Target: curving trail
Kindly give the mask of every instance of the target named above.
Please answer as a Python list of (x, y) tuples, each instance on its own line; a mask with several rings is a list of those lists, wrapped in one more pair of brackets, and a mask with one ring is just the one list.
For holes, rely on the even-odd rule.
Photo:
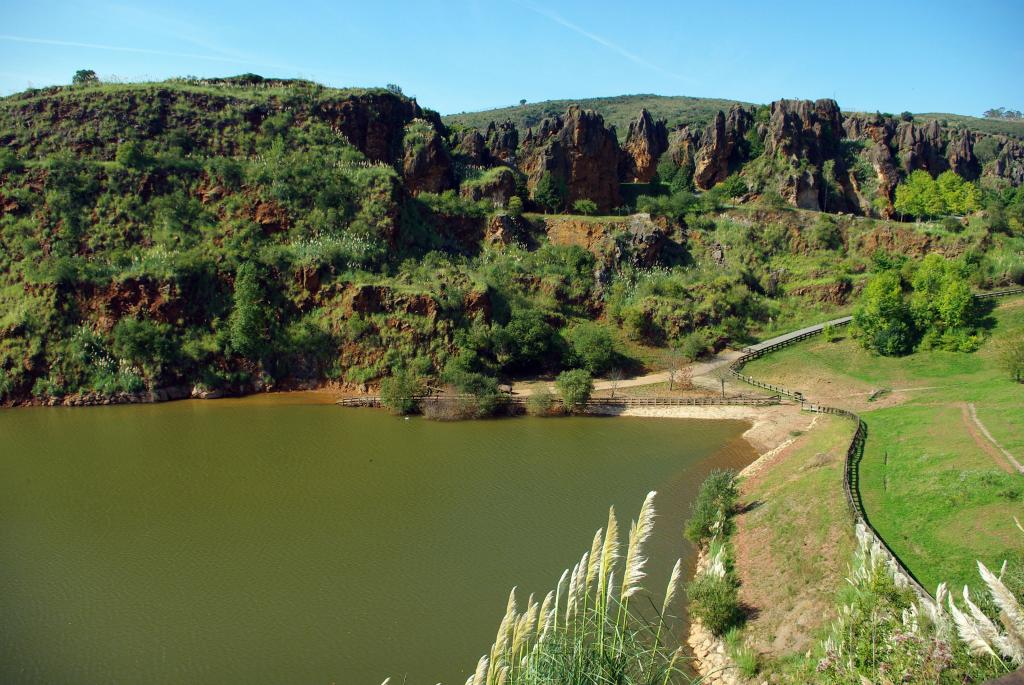
[(977, 416), (976, 408), (973, 403), (961, 403), (962, 414), (965, 425), (972, 438), (979, 447), (993, 458), (1000, 468), (1009, 473), (1019, 473), (1024, 474), (1024, 468), (991, 434)]

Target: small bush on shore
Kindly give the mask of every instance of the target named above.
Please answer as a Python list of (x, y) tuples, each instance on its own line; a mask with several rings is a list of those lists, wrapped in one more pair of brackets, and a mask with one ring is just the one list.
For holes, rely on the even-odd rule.
[(692, 513), (686, 524), (684, 534), (689, 540), (698, 545), (704, 544), (717, 534), (726, 532), (729, 517), (735, 508), (738, 496), (737, 473), (731, 470), (714, 470), (702, 484), (693, 505)]
[(397, 371), (391, 376), (382, 380), (380, 386), (381, 403), (393, 414), (402, 415), (414, 413), (418, 406), (418, 397), (423, 391), (423, 384), (420, 378), (410, 371), (403, 369)]
[(528, 397), (526, 403), (526, 411), (531, 416), (550, 416), (556, 411), (556, 402), (554, 396), (545, 389), (537, 392)]
[(563, 403), (567, 411), (575, 411), (583, 407), (590, 398), (593, 391), (593, 381), (589, 372), (583, 369), (577, 369), (569, 371), (564, 371), (558, 377), (555, 384), (562, 397)]
[(708, 573), (697, 576), (687, 587), (687, 593), (690, 601), (689, 608), (690, 614), (696, 618), (716, 636), (720, 636), (739, 623), (741, 616), (738, 597), (738, 586), (730, 574), (720, 576), (715, 574)]

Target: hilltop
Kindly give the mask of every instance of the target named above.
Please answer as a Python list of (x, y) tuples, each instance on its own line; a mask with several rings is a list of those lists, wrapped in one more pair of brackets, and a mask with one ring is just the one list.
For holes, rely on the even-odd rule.
[(734, 103), (751, 107), (753, 103), (733, 100), (679, 96), (664, 96), (649, 94), (638, 94), (568, 100), (552, 100), (494, 109), (445, 115), (441, 119), (449, 126), (456, 125), (484, 130), (493, 121), (498, 122), (510, 120), (522, 131), (539, 125), (543, 119), (562, 115), (572, 104), (599, 113), (610, 126), (614, 126), (620, 140), (624, 140), (629, 124), (641, 109), (646, 109), (656, 119), (664, 119), (670, 129), (692, 126), (703, 127), (710, 123), (718, 111), (727, 111)]
[[(682, 96), (666, 96), (650, 94), (637, 94), (590, 98), (550, 100), (471, 112), (452, 113), (441, 117), (446, 124), (485, 130), (490, 122), (510, 120), (521, 130), (537, 126), (543, 119), (560, 115), (572, 104), (598, 112), (610, 126), (614, 126), (620, 139), (624, 139), (629, 123), (640, 109), (647, 109), (654, 118), (665, 120), (669, 129), (698, 126), (702, 127), (712, 122), (717, 111), (727, 111), (734, 104), (750, 107), (765, 103), (752, 103), (739, 100)], [(935, 119), (945, 126), (965, 128), (974, 132), (992, 135), (1000, 135), (1024, 140), (1024, 121), (999, 120), (948, 113), (913, 113), (913, 121), (923, 124)], [(865, 116), (872, 113), (856, 112)]]

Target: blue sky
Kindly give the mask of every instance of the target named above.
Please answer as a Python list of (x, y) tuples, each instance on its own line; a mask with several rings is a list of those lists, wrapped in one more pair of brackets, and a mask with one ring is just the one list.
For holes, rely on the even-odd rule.
[(637, 93), (704, 96), (764, 102), (783, 97), (834, 97), (846, 110), (941, 111), (978, 115), (993, 105), (1024, 110), (1024, 0), (843, 2), (647, 0), (643, 3), (509, 0), (451, 0), (447, 2), (380, 0), (272, 3), (259, 0), (63, 3), (40, 1), (7, 3), (0, 31), (0, 94), (69, 81), (76, 68), (93, 68), (100, 76), (136, 80), (185, 75), (210, 76), (254, 72), (267, 76), (310, 78), (333, 86), (399, 84), (423, 105), (447, 113), (504, 106), (518, 102)]

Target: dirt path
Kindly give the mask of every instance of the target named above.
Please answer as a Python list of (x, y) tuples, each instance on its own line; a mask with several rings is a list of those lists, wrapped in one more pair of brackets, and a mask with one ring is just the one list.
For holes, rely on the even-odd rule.
[[(719, 383), (716, 379), (703, 378), (715, 369), (731, 362), (740, 356), (741, 352), (733, 350), (725, 350), (708, 361), (690, 364), (691, 378), (695, 384), (716, 389)], [(669, 382), (670, 371), (662, 371), (627, 379), (622, 379), (617, 382), (605, 379), (595, 379), (594, 386), (595, 391), (629, 388)], [(531, 396), (540, 387), (544, 387), (550, 392), (554, 393), (555, 389), (552, 383), (541, 386), (535, 383), (531, 385), (524, 382), (517, 382), (512, 385), (513, 394), (523, 396)]]
[(991, 434), (977, 416), (975, 405), (971, 403), (961, 403), (963, 420), (969, 432), (977, 445), (996, 460), (1000, 467), (1010, 473), (1024, 473), (1024, 467), (1004, 448), (998, 442)]

